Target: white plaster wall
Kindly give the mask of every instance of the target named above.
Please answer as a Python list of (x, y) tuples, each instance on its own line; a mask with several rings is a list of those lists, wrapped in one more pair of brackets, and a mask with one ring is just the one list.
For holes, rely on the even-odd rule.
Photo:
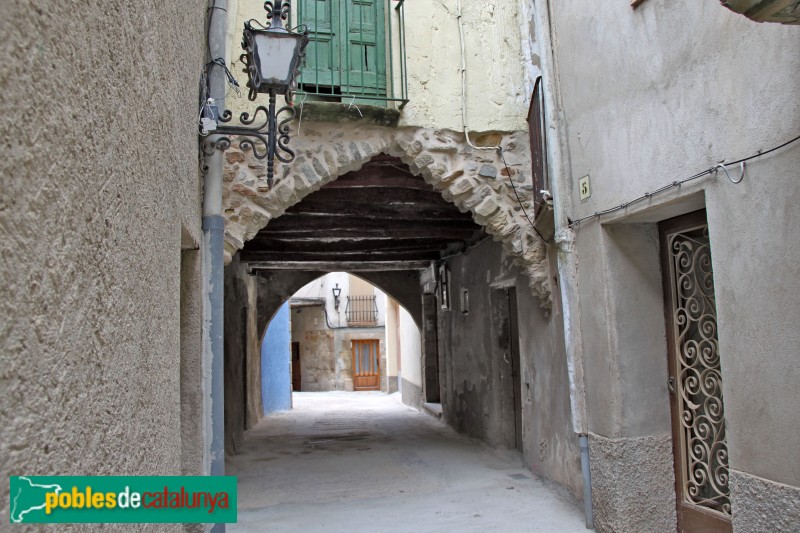
[(398, 375), (399, 329), (399, 304), (394, 300), (389, 298), (386, 308), (385, 336), (386, 342), (387, 375), (391, 377)]
[[(466, 58), (468, 127), (473, 131), (514, 131), (527, 128), (525, 120), (530, 96), (527, 58), (531, 57), (530, 49), (523, 50), (523, 40), (521, 31), (520, 0), (494, 0), (486, 2), (462, 1)], [(405, 1), (406, 41), (406, 61), (408, 73), (408, 103), (402, 111), (400, 125), (461, 130), (461, 58), (457, 12), (457, 0), (430, 1)], [(265, 13), (262, 0), (230, 0), (228, 61), (229, 65), (241, 55), (241, 33), (244, 21), (253, 18), (265, 22)], [(256, 104), (246, 100), (245, 77), (239, 62), (231, 69), (243, 88), (241, 99), (230, 93), (226, 105), (237, 113), (254, 109)], [(399, 74), (399, 28), (397, 14), (393, 8), (386, 11), (392, 18), (395, 56), (393, 60), (395, 72)], [(525, 35), (525, 46), (529, 48), (529, 38)], [(399, 87), (399, 77), (395, 76), (395, 87)], [(259, 96), (259, 101), (267, 102), (266, 96)]]
[(410, 314), (400, 305), (399, 311), (400, 331), (400, 342), (401, 374), (403, 379), (420, 387), (422, 386), (421, 358), (421, 337), (419, 329)]
[[(524, 91), (525, 68), (520, 29), (518, 0), (495, 0), (483, 2), (462, 0), (462, 13), (466, 67), (468, 128), (473, 131), (501, 130), (508, 131), (527, 129), (525, 121), (530, 94)], [(405, 2), (409, 103), (402, 112), (401, 125), (455, 129), (461, 129), (461, 58), (456, 0), (426, 2), (410, 1)]]
[[(589, 0), (551, 2), (557, 68), (569, 144), (568, 189), (563, 208), (574, 219), (617, 204), (710, 167), (722, 159), (733, 160), (775, 146), (800, 133), (800, 53), (800, 31), (795, 27), (755, 23), (724, 8), (716, 0), (649, 0), (633, 11), (627, 2), (603, 4), (602, 9)], [(786, 484), (800, 486), (800, 410), (800, 367), (797, 363), (800, 329), (800, 241), (795, 233), (800, 220), (800, 144), (752, 162), (742, 183), (734, 186), (721, 174), (655, 197), (606, 220), (610, 222), (656, 221), (706, 204), (713, 253), (726, 416), (731, 467)], [(593, 358), (609, 369), (612, 381), (593, 385), (610, 391), (601, 399), (622, 413), (603, 430), (635, 435), (652, 432), (653, 426), (615, 402), (641, 402), (643, 397), (628, 395), (608, 383), (635, 383), (635, 375), (652, 380), (652, 399), (666, 398), (665, 385), (640, 367), (615, 362), (618, 356), (633, 362), (635, 351), (652, 356), (652, 371), (666, 378), (657, 353), (664, 351), (658, 280), (646, 272), (658, 267), (654, 227), (612, 232), (588, 221), (578, 231), (578, 252), (586, 360)], [(591, 177), (592, 198), (582, 202), (578, 199), (577, 180), (588, 173)], [(698, 192), (704, 193), (667, 212), (654, 209)], [(620, 235), (635, 233), (643, 246), (633, 247), (634, 241)], [(649, 302), (636, 313), (627, 312), (639, 302)], [(619, 275), (618, 266), (630, 269), (631, 276)], [(593, 377), (587, 368), (587, 390), (591, 390)], [(635, 254), (650, 254), (639, 261)]]
[[(332, 327), (347, 327), (346, 311), (347, 299), (349, 292), (349, 274), (345, 272), (334, 272), (325, 275), (309, 283), (294, 293), (293, 298), (324, 298), (326, 302), (326, 310)], [(376, 322), (377, 326), (383, 326), (386, 321), (386, 304), (387, 298), (385, 293), (373, 285), (378, 313)], [(332, 290), (337, 284), (341, 290), (339, 310), (335, 310)]]

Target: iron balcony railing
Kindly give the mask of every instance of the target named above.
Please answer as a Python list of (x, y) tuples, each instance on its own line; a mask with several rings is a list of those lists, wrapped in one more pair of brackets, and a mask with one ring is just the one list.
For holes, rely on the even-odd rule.
[(376, 298), (373, 294), (372, 296), (347, 296), (347, 304), (345, 312), (348, 325), (375, 325), (377, 322), (378, 310), (376, 302)]
[(408, 101), (404, 0), (302, 0), (297, 3), (298, 26), (307, 26), (310, 39), (296, 92), (301, 100), (308, 95), (329, 101), (349, 102), (373, 101), (377, 106), (382, 102), (397, 102), (402, 109)]

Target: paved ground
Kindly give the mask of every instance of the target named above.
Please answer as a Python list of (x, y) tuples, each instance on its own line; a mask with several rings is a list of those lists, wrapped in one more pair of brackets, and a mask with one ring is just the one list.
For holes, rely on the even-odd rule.
[(228, 460), (227, 473), (238, 477), (239, 523), (228, 525), (228, 531), (357, 532), (516, 532), (585, 532), (582, 515), (577, 507), (559, 498), (523, 468), (518, 452), (491, 449), (472, 439), (458, 435), (440, 421), (401, 404), (396, 394), (335, 392), (331, 393), (294, 393), (294, 410), (269, 416), (248, 432), (242, 453)]

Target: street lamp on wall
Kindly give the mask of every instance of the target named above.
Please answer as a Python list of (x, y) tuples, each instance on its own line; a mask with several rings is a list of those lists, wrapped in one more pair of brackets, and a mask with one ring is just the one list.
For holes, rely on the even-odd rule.
[(340, 300), (341, 288), (338, 287), (338, 282), (335, 287), (332, 290), (334, 301), (334, 308), (338, 311)]
[[(309, 41), (307, 27), (300, 33), (288, 30), (283, 25), (290, 12), (290, 2), (282, 0), (268, 0), (264, 4), (269, 22), (266, 27), (254, 19), (244, 22), (242, 47), (245, 51), (240, 58), (248, 75), (249, 100), (254, 101), (259, 93), (269, 94), (269, 107), (258, 106), (254, 113), (242, 112), (239, 118), (240, 126), (226, 125), (232, 120), (233, 114), (228, 108), (220, 114), (210, 98), (201, 112), (201, 135), (205, 136), (212, 132), (217, 135), (203, 143), (204, 152), (209, 156), (215, 149), (226, 150), (231, 146), (231, 136), (238, 136), (238, 147), (243, 150), (252, 149), (255, 157), (260, 160), (267, 159), (267, 186), (272, 187), (275, 158), (287, 164), (294, 160), (295, 154), (287, 145), (290, 139), (288, 123), (295, 117), (295, 111), (291, 104), (293, 91), (299, 71), (300, 63), (305, 54), (305, 48)], [(286, 105), (276, 111), (276, 95), (285, 95)], [(278, 120), (283, 112), (285, 117)]]

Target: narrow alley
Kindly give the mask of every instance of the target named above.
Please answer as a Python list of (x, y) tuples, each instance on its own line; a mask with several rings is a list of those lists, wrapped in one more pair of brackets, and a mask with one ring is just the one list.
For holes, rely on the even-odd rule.
[(520, 452), (491, 448), (479, 441), (458, 434), (438, 420), (400, 403), (399, 392), (388, 396), (380, 392), (325, 392), (321, 393), (293, 393), (294, 409), (267, 416), (248, 432), (240, 454), (228, 457), (227, 473), (239, 477), (239, 524), (229, 525), (229, 531), (363, 531), (378, 532), (492, 531), (585, 532), (581, 510), (536, 479), (522, 464)]
[(3, 1), (0, 20), (2, 106), (0, 147), (0, 415), (0, 530), (38, 531), (37, 524), (60, 524), (54, 530), (174, 533), (274, 532), (397, 532), (800, 533), (800, 0), (329, 0)]

